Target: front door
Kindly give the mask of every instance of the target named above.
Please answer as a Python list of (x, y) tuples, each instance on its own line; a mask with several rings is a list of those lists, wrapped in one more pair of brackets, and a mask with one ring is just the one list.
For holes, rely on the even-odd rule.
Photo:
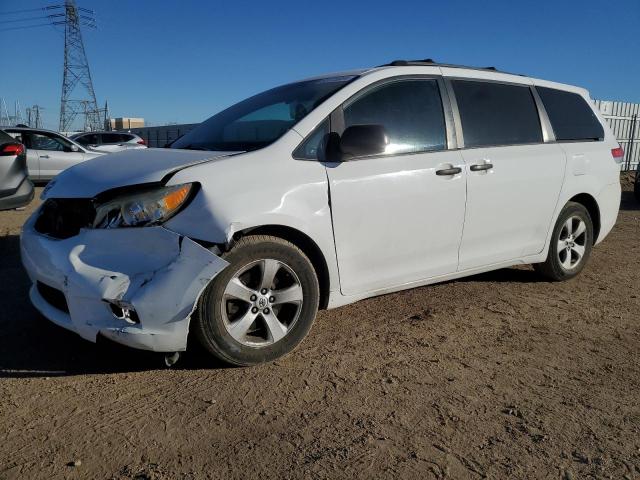
[(71, 143), (59, 136), (46, 132), (30, 133), (33, 148), (38, 151), (40, 172), (39, 180), (50, 180), (63, 170), (80, 162), (84, 159), (83, 153), (79, 151), (73, 151), (73, 147)]
[(378, 124), (385, 128), (389, 141), (385, 154), (349, 160), (327, 167), (330, 190), (335, 241), (342, 293), (346, 295), (370, 292), (391, 288), (456, 271), (465, 210), (465, 174), (460, 151), (447, 151), (446, 131), (439, 86), (436, 80), (411, 78), (391, 81), (368, 89), (345, 104), (342, 110), (344, 128), (355, 125)]

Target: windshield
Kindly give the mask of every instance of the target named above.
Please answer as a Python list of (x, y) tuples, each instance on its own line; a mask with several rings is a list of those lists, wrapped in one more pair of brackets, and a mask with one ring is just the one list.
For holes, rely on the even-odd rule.
[(341, 76), (324, 78), (294, 83), (274, 88), (244, 100), (211, 117), (174, 142), (170, 147), (177, 149), (212, 150), (221, 151), (250, 151), (265, 147), (278, 139), (326, 99), (352, 80), (356, 76)]

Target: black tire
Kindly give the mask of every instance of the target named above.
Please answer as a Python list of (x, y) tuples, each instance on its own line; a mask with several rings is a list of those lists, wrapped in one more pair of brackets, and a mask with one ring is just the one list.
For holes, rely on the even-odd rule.
[[(593, 244), (594, 237), (592, 220), (587, 209), (581, 204), (573, 202), (568, 202), (562, 210), (554, 227), (550, 243), (548, 254), (546, 261), (542, 263), (534, 264), (534, 268), (539, 274), (552, 281), (562, 281), (570, 279), (578, 275), (583, 269), (589, 258)], [(574, 266), (570, 268), (565, 268), (561, 261), (559, 253), (559, 242), (562, 238), (562, 234), (566, 232), (565, 223), (572, 217), (582, 220), (586, 225), (585, 238), (580, 237), (580, 241), (584, 243), (584, 252), (579, 262)], [(564, 258), (572, 253), (563, 252)]]
[[(288, 241), (275, 237), (263, 235), (242, 237), (223, 258), (231, 264), (211, 281), (201, 296), (193, 320), (192, 331), (198, 340), (206, 350), (226, 363), (237, 366), (249, 366), (274, 360), (292, 351), (305, 337), (309, 331), (317, 313), (319, 301), (319, 285), (315, 271), (310, 261), (300, 249)], [(244, 344), (232, 337), (227, 327), (228, 309), (227, 299), (223, 301), (224, 292), (229, 283), (239, 271), (251, 264), (266, 259), (282, 262), (295, 273), (297, 284), (302, 287), (302, 304), (296, 311), (294, 323), (288, 328), (285, 336), (274, 343), (257, 346)], [(269, 333), (263, 316), (259, 311), (257, 321), (263, 324), (267, 337)], [(253, 323), (254, 329), (259, 331), (260, 327)], [(282, 270), (278, 270), (278, 275), (282, 275)], [(288, 275), (287, 269), (283, 275)], [(272, 313), (276, 313), (275, 307)]]

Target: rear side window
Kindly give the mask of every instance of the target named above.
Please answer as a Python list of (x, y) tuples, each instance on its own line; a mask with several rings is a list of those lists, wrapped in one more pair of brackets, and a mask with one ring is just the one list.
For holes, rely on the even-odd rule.
[(446, 133), (442, 103), (438, 86), (436, 80), (403, 80), (385, 84), (365, 94), (343, 108), (345, 128), (355, 125), (377, 124), (384, 126), (389, 140), (386, 153), (391, 154), (438, 150), (445, 149)]
[(77, 141), (79, 143), (86, 146), (92, 144), (98, 144), (99, 140), (98, 135), (94, 134), (89, 134), (91, 135), (85, 135), (78, 138)]
[(544, 105), (554, 132), (557, 141), (583, 140), (600, 140), (604, 138), (604, 130), (596, 115), (581, 95), (575, 93), (543, 87), (535, 87)]
[(543, 141), (539, 117), (534, 98), (528, 86), (523, 86), (462, 80), (453, 80), (453, 85), (462, 124), (465, 147), (474, 147), (539, 143)]
[(119, 143), (121, 142), (121, 138), (120, 134), (110, 133), (104, 133), (101, 135), (102, 139), (102, 143), (107, 144), (114, 144)]

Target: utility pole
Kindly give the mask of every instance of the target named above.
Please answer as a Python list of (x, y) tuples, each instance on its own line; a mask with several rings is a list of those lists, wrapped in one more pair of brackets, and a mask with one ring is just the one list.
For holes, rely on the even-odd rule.
[[(84, 115), (84, 130), (101, 130), (100, 117), (88, 62), (86, 55), (80, 25), (95, 27), (92, 10), (77, 7), (74, 0), (65, 0), (64, 26), (65, 30), (64, 65), (59, 127), (60, 132), (72, 131), (73, 123), (77, 115), (81, 113)], [(83, 98), (78, 99), (72, 98), (72, 94), (77, 87), (84, 92)]]

